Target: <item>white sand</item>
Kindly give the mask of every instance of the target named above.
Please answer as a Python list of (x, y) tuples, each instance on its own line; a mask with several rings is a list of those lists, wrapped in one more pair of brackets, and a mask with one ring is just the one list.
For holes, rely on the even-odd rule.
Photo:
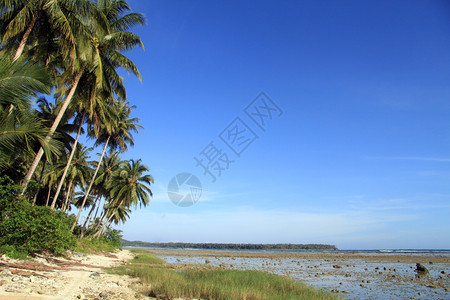
[[(106, 299), (110, 300), (117, 299), (142, 299), (146, 298), (134, 290), (139, 288), (138, 280), (125, 276), (107, 274), (101, 269), (126, 263), (134, 256), (127, 249), (114, 253), (114, 257), (109, 257), (105, 255), (92, 255), (74, 254), (70, 260), (56, 258), (60, 262), (67, 262), (68, 265), (59, 263), (43, 258), (37, 258), (30, 262), (9, 259), (3, 256), (0, 261), (0, 299), (22, 300), (27, 299), (33, 300), (48, 299)], [(11, 264), (22, 266), (24, 268), (14, 268)], [(80, 267), (79, 263), (90, 265)], [(32, 264), (27, 268), (26, 264)]]

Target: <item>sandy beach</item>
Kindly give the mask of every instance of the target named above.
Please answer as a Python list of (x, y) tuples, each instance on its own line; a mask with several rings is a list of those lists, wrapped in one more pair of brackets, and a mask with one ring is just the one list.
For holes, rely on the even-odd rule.
[[(348, 299), (449, 299), (450, 293), (450, 256), (408, 255), (394, 255), (363, 253), (264, 252), (191, 250), (173, 250), (151, 249), (150, 251), (180, 269), (189, 268), (220, 268), (250, 270), (259, 270), (287, 276), (317, 288), (337, 293)], [(32, 300), (47, 299), (151, 299), (138, 292), (145, 289), (138, 279), (105, 273), (104, 268), (125, 264), (134, 257), (130, 250), (122, 250), (114, 253), (98, 255), (75, 253), (69, 259), (41, 256), (28, 260), (14, 260), (4, 256), (0, 258), (0, 299), (28, 299)], [(417, 280), (414, 268), (416, 263), (421, 263), (429, 268), (429, 275)]]
[(3, 256), (0, 260), (0, 299), (26, 300), (57, 299), (137, 299), (146, 298), (137, 292), (139, 285), (138, 280), (125, 276), (106, 274), (103, 269), (125, 263), (133, 257), (130, 251), (124, 250), (110, 254), (94, 255), (88, 255), (77, 253), (72, 255), (70, 260), (51, 257), (37, 257), (31, 260), (15, 260)]

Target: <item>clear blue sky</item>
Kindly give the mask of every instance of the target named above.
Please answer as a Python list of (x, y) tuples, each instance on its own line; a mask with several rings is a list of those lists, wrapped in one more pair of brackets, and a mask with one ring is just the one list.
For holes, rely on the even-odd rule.
[[(154, 242), (331, 243), (342, 249), (401, 248), (450, 248), (450, 1), (440, 1), (146, 1), (128, 0), (133, 10), (147, 15), (147, 25), (134, 30), (142, 37), (146, 51), (138, 49), (128, 54), (142, 72), (143, 84), (131, 76), (125, 76), (129, 100), (138, 107), (135, 113), (145, 128), (136, 137), (134, 146), (123, 158), (140, 158), (150, 167), (156, 183), (152, 186), (154, 198), (148, 207), (134, 212), (126, 224), (120, 227), (126, 239)], [(167, 186), (171, 178), (182, 171), (197, 175), (203, 186), (202, 197), (194, 206), (177, 207), (168, 199)], [(237, 116), (259, 136), (239, 157), (222, 143), (219, 135)], [(211, 141), (234, 161), (213, 183), (194, 160)], [(284, 113), (268, 121), (265, 133), (245, 115), (244, 108), (261, 92), (265, 92)]]

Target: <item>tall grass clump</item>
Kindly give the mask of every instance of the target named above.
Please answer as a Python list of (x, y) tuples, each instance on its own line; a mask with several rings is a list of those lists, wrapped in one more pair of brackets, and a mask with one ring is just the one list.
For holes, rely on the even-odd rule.
[(256, 300), (271, 299), (336, 299), (333, 295), (293, 281), (289, 278), (260, 271), (246, 271), (215, 269), (188, 268), (183, 270), (176, 270), (169, 264), (154, 255), (146, 253), (137, 255), (129, 265), (121, 266), (109, 271), (117, 274), (128, 275), (140, 278), (142, 282), (148, 284), (148, 288), (144, 292), (150, 296), (164, 299), (181, 298), (214, 299), (218, 300), (233, 299), (252, 299)]

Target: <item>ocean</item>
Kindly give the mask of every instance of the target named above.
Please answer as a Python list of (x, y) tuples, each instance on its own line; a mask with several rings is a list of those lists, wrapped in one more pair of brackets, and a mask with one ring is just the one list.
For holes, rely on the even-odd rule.
[[(176, 249), (146, 248), (169, 263), (176, 265), (191, 265), (195, 267), (218, 267), (239, 270), (259, 270), (290, 277), (294, 280), (310, 285), (316, 288), (336, 293), (347, 299), (450, 299), (450, 250), (430, 249), (389, 249), (367, 250), (342, 250), (328, 251), (306, 250), (286, 251), (246, 250)], [(427, 268), (428, 272), (426, 276), (419, 277), (415, 270), (418, 262)]]

